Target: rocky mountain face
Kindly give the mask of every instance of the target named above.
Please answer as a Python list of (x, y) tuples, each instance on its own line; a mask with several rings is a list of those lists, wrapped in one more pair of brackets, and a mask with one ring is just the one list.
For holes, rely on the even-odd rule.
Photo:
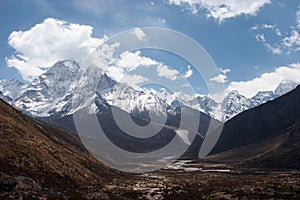
[(48, 117), (52, 115), (60, 115), (63, 113), (68, 113), (71, 109), (71, 101), (73, 94), (73, 89), (76, 80), (79, 67), (77, 63), (73, 61), (66, 61), (62, 62), (58, 62), (45, 73), (38, 77), (33, 80), (27, 87), (22, 94), (13, 100), (12, 105), (25, 113), (29, 114), (33, 116), (42, 117)]
[(225, 123), (221, 136), (213, 150), (209, 156), (201, 160), (202, 162), (219, 163), (227, 163), (227, 164), (248, 169), (253, 168), (257, 169), (262, 168), (265, 170), (274, 169), (300, 169), (300, 108), (299, 104), (300, 96), (300, 85), (297, 88), (286, 94), (274, 100), (268, 102), (255, 108), (250, 109), (236, 116)]
[(242, 95), (237, 91), (232, 91), (226, 94), (222, 102), (217, 102), (208, 96), (202, 95), (190, 96), (182, 93), (170, 94), (164, 89), (157, 92), (156, 95), (163, 99), (171, 105), (176, 105), (176, 102), (180, 102), (185, 105), (205, 113), (215, 119), (225, 122), (242, 112), (260, 105), (269, 101), (275, 99), (284, 94), (296, 88), (297, 83), (293, 82), (288, 82), (284, 81), (278, 85), (275, 91), (259, 91), (254, 97), (248, 98)]
[(0, 98), (6, 102), (11, 102), (12, 100), (12, 99), (4, 95), (3, 94), (0, 90)]
[[(75, 108), (72, 102), (74, 95), (78, 95), (78, 88), (76, 88), (76, 82), (79, 74), (79, 65), (74, 61), (62, 61), (57, 63), (47, 71), (47, 72), (36, 78), (27, 86), (17, 81), (4, 81), (0, 82), (0, 88), (8, 101), (12, 105), (23, 112), (32, 116), (44, 118), (57, 118), (69, 115), (75, 112), (79, 108)], [(96, 92), (107, 104), (118, 107), (132, 114), (137, 114), (149, 111), (156, 113), (175, 112), (168, 104), (151, 92), (141, 90), (137, 90), (131, 87), (118, 83), (104, 73), (100, 76), (100, 80), (96, 80), (97, 86)], [(94, 98), (93, 90), (90, 88), (85, 88), (84, 90), (80, 90), (82, 97), (84, 98), (87, 103), (89, 98)], [(84, 80), (84, 76), (78, 81), (86, 81), (90, 84), (90, 80)]]
[(232, 117), (237, 114), (249, 109), (249, 108), (254, 107), (253, 103), (254, 102), (240, 94), (236, 91), (231, 91), (228, 95), (227, 94), (222, 102), (221, 107), (221, 108), (223, 112), (223, 117), (225, 121), (229, 120)]
[(25, 90), (27, 86), (27, 85), (23, 83), (18, 80), (17, 80), (11, 79), (13, 80), (0, 80), (0, 90), (4, 96), (10, 97), (11, 99), (15, 99), (21, 95)]

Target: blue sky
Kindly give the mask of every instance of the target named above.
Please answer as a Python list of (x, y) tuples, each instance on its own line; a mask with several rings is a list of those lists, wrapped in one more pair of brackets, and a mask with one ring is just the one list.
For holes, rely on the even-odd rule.
[[(300, 83), (300, 33), (300, 3), (296, 0), (246, 0), (242, 2), (237, 0), (229, 0), (224, 3), (217, 3), (220, 1), (198, 0), (163, 0), (159, 1), (113, 0), (88, 0), (84, 1), (76, 0), (65, 1), (29, 0), (2, 0), (0, 4), (1, 9), (0, 16), (1, 27), (0, 36), (0, 79), (7, 79), (14, 78), (21, 79), (25, 72), (34, 76), (38, 74), (50, 64), (45, 61), (53, 62), (57, 59), (68, 58), (72, 55), (56, 55), (51, 58), (34, 58), (39, 54), (32, 54), (33, 47), (26, 43), (26, 39), (22, 38), (22, 34), (14, 34), (9, 44), (9, 37), (13, 31), (27, 31), (38, 24), (42, 24), (46, 18), (51, 18), (58, 20), (62, 20), (69, 24), (86, 25), (93, 28), (90, 36), (85, 36), (100, 40), (105, 35), (109, 37), (119, 32), (138, 27), (163, 27), (173, 29), (189, 36), (201, 44), (211, 56), (219, 68), (228, 69), (221, 79), (215, 79), (224, 83), (230, 90), (235, 89), (247, 96), (251, 96), (258, 90), (273, 90), (279, 82), (287, 79), (291, 79)], [(173, 67), (183, 73), (187, 69), (188, 63), (176, 59), (172, 60), (166, 56), (164, 63)], [(9, 63), (10, 57), (20, 55), (33, 60), (23, 66), (14, 61)], [(47, 37), (47, 33), (41, 36), (36, 32), (35, 38)], [(198, 78), (191, 76), (192, 83), (197, 82)], [(38, 66), (27, 70), (29, 64)], [(81, 53), (74, 50), (74, 57)], [(162, 59), (150, 53), (156, 59)], [(184, 64), (186, 69), (180, 70)], [(68, 43), (71, 49), (73, 44)], [(38, 43), (41, 49), (42, 43)], [(21, 49), (25, 45), (27, 49)], [(63, 44), (63, 40), (58, 40)], [(199, 93), (203, 92), (200, 88)]]

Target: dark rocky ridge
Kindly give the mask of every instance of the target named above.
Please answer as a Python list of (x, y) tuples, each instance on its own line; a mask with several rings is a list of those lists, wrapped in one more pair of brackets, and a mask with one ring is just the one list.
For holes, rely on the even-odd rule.
[(300, 119), (300, 85), (296, 89), (274, 100), (261, 105), (243, 112), (225, 123), (221, 136), (218, 141), (216, 145), (211, 153), (219, 153), (228, 150), (259, 142), (266, 139), (275, 137), (281, 134), (283, 134), (286, 129), (290, 127)]

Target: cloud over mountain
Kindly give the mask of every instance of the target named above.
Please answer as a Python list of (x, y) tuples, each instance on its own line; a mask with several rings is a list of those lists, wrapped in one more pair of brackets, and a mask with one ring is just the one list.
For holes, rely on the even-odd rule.
[(102, 39), (94, 38), (92, 37), (93, 27), (86, 25), (82, 25), (71, 23), (61, 20), (51, 18), (47, 18), (42, 22), (33, 26), (29, 30), (23, 31), (15, 31), (10, 34), (8, 42), (11, 47), (15, 49), (15, 53), (6, 59), (7, 65), (10, 67), (15, 67), (21, 74), (25, 80), (29, 80), (43, 73), (48, 68), (59, 60), (73, 59), (75, 58), (80, 62), (99, 45), (104, 41)]
[(255, 95), (258, 91), (274, 91), (279, 84), (283, 81), (290, 81), (300, 83), (300, 63), (295, 63), (286, 66), (282, 66), (278, 67), (273, 71), (272, 72), (264, 73), (258, 77), (248, 81), (232, 82), (229, 84), (227, 89), (228, 91), (237, 90), (243, 95), (247, 97), (251, 97)]
[(165, 65), (161, 64), (159, 64), (156, 69), (158, 76), (166, 78), (166, 79), (175, 80), (177, 79), (177, 76), (179, 73), (180, 72), (174, 69), (172, 69)]

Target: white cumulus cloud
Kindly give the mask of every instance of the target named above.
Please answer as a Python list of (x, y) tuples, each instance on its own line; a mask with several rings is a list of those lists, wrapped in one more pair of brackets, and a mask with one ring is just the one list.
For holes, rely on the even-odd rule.
[(210, 78), (210, 81), (214, 81), (219, 83), (223, 83), (227, 82), (227, 76), (223, 74), (220, 74), (214, 77)]
[(207, 17), (212, 17), (221, 22), (227, 19), (236, 17), (242, 15), (256, 15), (261, 8), (265, 5), (271, 3), (271, 0), (226, 0), (222, 1), (218, 0), (168, 0), (169, 3), (174, 5), (181, 6), (192, 11), (193, 14), (196, 14), (199, 10), (204, 8), (208, 11), (207, 15), (209, 16)]
[(143, 39), (146, 35), (143, 31), (143, 30), (139, 28), (135, 28), (132, 32), (132, 34), (134, 34), (138, 39), (139, 40), (143, 40)]
[(230, 70), (232, 69), (226, 68), (221, 68), (219, 69), (222, 74), (226, 74), (232, 71)]
[(109, 77), (113, 78), (115, 80), (120, 83), (124, 83), (134, 87), (141, 83), (142, 83), (149, 80), (149, 79), (141, 75), (137, 74), (129, 74), (124, 71), (124, 69), (120, 68), (121, 67), (109, 66), (105, 71)]
[(272, 72), (262, 74), (260, 77), (248, 81), (232, 82), (228, 85), (227, 90), (228, 91), (236, 90), (243, 95), (247, 97), (253, 97), (259, 91), (274, 91), (279, 84), (283, 81), (291, 81), (295, 82), (300, 83), (300, 63), (295, 63), (287, 66), (282, 66), (277, 68)]
[(149, 80), (149, 79), (141, 75), (137, 74), (132, 74), (134, 75), (129, 74), (125, 74), (121, 80), (120, 81), (121, 83), (125, 83), (129, 85), (134, 87), (135, 86), (139, 84)]
[(111, 67), (106, 68), (105, 72), (106, 72), (108, 76), (112, 78), (118, 82), (120, 82), (124, 76), (124, 70), (121, 68), (113, 66), (109, 66)]
[(179, 73), (180, 72), (174, 69), (170, 69), (168, 66), (161, 64), (159, 64), (156, 69), (156, 71), (158, 75), (158, 76), (163, 77), (164, 77), (171, 80), (176, 80), (177, 78), (177, 76)]
[(227, 68), (219, 68), (220, 72), (221, 73), (211, 78), (210, 77), (210, 81), (216, 82), (219, 83), (225, 83), (229, 80), (227, 80), (227, 75), (225, 75), (231, 71), (231, 69)]
[(129, 71), (131, 71), (135, 69), (140, 66), (151, 66), (159, 64), (158, 62), (148, 57), (142, 56), (140, 51), (131, 52), (125, 51), (127, 52), (123, 52), (120, 56), (120, 59), (118, 60), (117, 65), (118, 66), (122, 68), (126, 69)]
[(183, 77), (186, 78), (188, 78), (192, 76), (193, 74), (193, 70), (192, 70), (190, 65), (188, 65), (188, 69), (185, 73)]
[(11, 33), (8, 40), (8, 44), (15, 49), (15, 54), (5, 59), (9, 67), (15, 67), (21, 74), (25, 80), (29, 80), (36, 76), (40, 75), (46, 69), (52, 66), (56, 62), (60, 60), (74, 59), (80, 62), (99, 45), (103, 42), (103, 40), (92, 37), (93, 28), (91, 26), (75, 24), (60, 20), (51, 18), (47, 18), (41, 23), (35, 25), (28, 30), (24, 31), (15, 31)]

